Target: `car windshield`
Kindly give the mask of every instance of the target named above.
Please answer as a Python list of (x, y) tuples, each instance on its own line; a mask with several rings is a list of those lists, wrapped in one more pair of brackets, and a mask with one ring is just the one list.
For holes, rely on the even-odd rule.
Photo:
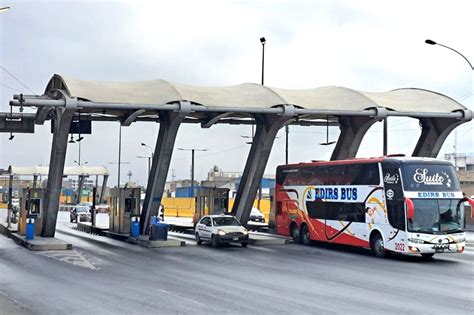
[(79, 212), (77, 213), (82, 212), (80, 213), (84, 212), (88, 212), (89, 211), (89, 207), (85, 206), (80, 206), (76, 207), (76, 212)]
[(408, 232), (414, 232), (434, 234), (459, 232), (463, 231), (464, 225), (464, 204), (462, 199), (412, 199), (415, 207), (414, 216), (413, 220), (408, 220)]
[(213, 225), (216, 226), (240, 226), (241, 224), (233, 217), (215, 217), (217, 218), (213, 218)]

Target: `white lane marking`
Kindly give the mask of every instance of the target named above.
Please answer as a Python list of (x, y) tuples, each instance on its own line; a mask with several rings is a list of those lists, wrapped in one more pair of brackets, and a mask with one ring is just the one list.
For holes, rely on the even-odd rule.
[(258, 250), (268, 252), (276, 252), (276, 250), (274, 249), (267, 248), (259, 246), (249, 245), (249, 249), (250, 248), (254, 250)]
[(90, 262), (80, 253), (75, 250), (63, 250), (61, 251), (54, 251), (34, 252), (39, 255), (58, 260), (64, 262), (70, 263), (74, 265), (94, 270), (98, 269)]
[(187, 298), (177, 294), (171, 292), (163, 289), (155, 289), (158, 291), (175, 297), (186, 301), (194, 303), (201, 306), (205, 306), (206, 308), (206, 305), (204, 304), (189, 298)]

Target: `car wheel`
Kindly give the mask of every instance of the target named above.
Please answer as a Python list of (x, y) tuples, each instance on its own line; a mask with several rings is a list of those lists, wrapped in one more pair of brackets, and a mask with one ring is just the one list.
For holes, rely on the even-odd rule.
[(385, 252), (384, 243), (382, 237), (379, 233), (377, 233), (372, 237), (371, 246), (373, 251), (376, 257), (380, 257), (381, 258), (385, 257), (386, 253)]
[(245, 248), (246, 246), (247, 248), (248, 244), (247, 242), (243, 242), (242, 241), (241, 246)]
[(218, 248), (219, 242), (216, 236), (214, 235), (212, 235), (211, 239), (211, 243), (212, 247), (216, 248), (217, 246)]
[(306, 245), (310, 245), (311, 243), (309, 232), (308, 228), (306, 224), (304, 224), (301, 228), (301, 240), (302, 244)]
[(297, 227), (296, 223), (294, 223), (291, 229), (291, 235), (294, 243), (300, 244), (301, 242), (301, 235), (299, 229)]
[(422, 258), (426, 260), (428, 260), (432, 259), (435, 253), (423, 253), (425, 254), (421, 254)]
[(195, 234), (197, 244), (200, 245), (202, 244), (202, 239), (201, 241), (200, 237), (198, 233)]

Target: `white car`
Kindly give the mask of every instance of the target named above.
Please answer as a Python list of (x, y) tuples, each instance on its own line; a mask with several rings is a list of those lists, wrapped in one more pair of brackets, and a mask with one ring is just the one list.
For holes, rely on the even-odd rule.
[(265, 218), (262, 212), (257, 208), (253, 207), (251, 210), (251, 212), (249, 218), (250, 221), (257, 222), (265, 223)]
[(238, 220), (234, 216), (228, 215), (209, 215), (204, 217), (196, 224), (195, 231), (195, 236), (198, 245), (201, 245), (203, 241), (209, 241), (214, 248), (224, 243), (240, 243), (243, 247), (247, 247), (248, 244), (249, 234), (246, 228), (242, 226)]

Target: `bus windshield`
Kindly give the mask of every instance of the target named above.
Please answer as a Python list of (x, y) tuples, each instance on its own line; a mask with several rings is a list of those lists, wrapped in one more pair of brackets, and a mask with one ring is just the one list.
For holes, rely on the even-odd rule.
[(424, 192), (443, 191), (459, 191), (461, 190), (453, 165), (433, 164), (406, 164), (401, 166), (401, 169), (403, 177), (403, 182), (404, 190), (409, 191), (420, 191)]
[(414, 232), (436, 234), (462, 232), (464, 227), (464, 204), (462, 199), (412, 199), (415, 207), (415, 214), (413, 219), (408, 221), (408, 232)]

